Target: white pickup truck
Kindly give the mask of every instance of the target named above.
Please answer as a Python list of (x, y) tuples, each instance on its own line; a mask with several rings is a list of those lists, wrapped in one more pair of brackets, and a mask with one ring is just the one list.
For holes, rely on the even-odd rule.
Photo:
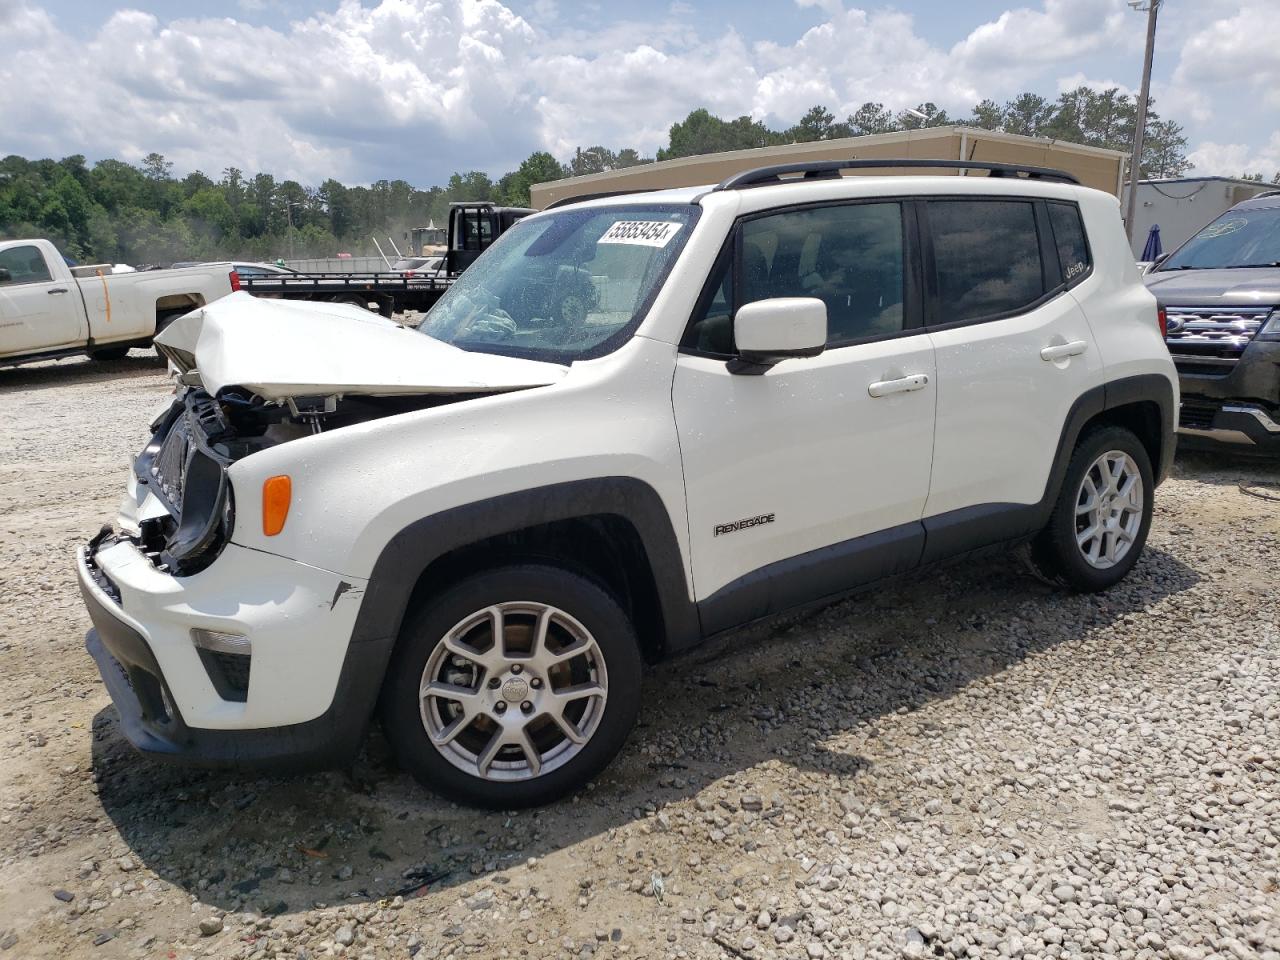
[(171, 320), (240, 288), (238, 278), (228, 263), (183, 269), (112, 274), (109, 266), (70, 268), (51, 241), (37, 240), (0, 241), (0, 366), (85, 354), (100, 360), (119, 359), (132, 347), (149, 346), (154, 336)]

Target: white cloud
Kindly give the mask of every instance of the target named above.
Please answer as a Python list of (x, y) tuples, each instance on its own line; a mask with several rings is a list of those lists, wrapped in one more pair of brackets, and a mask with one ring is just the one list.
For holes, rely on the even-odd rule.
[[(791, 39), (751, 44), (729, 26), (711, 37), (692, 32), (685, 0), (644, 8), (646, 18), (584, 31), (556, 0), (535, 0), (528, 21), (497, 0), (328, 0), (337, 6), (276, 28), (211, 17), (163, 21), (138, 11), (117, 11), (86, 40), (62, 30), (34, 0), (0, 0), (0, 90), (0, 151), (50, 157), (74, 153), (136, 160), (155, 149), (182, 171), (200, 168), (213, 175), (229, 164), (315, 183), (326, 175), (357, 181), (399, 175), (419, 184), (443, 181), (452, 170), (483, 169), (494, 175), (513, 168), (533, 149), (549, 149), (563, 159), (578, 145), (632, 146), (649, 153), (666, 142), (667, 128), (698, 105), (732, 118), (746, 113), (774, 124), (791, 123), (816, 102), (843, 116), (870, 99), (896, 110), (928, 99), (961, 116), (980, 98), (1005, 99), (1025, 89), (1089, 82), (1100, 58), (1123, 53), (1126, 65), (1141, 42), (1141, 21), (1116, 0), (1049, 0), (1007, 11), (947, 49), (922, 37), (912, 16), (891, 9), (850, 7), (840, 0), (795, 0), (796, 6), (818, 9), (824, 21)], [(1249, 27), (1226, 0), (1207, 0), (1218, 20), (1195, 25), (1176, 9), (1164, 38), (1183, 45), (1173, 80), (1158, 89), (1162, 114), (1204, 122), (1209, 106), (1235, 83), (1255, 83), (1259, 102), (1280, 98), (1280, 76), (1266, 48), (1267, 31)], [(244, 10), (277, 4), (277, 0), (238, 0)], [(1251, 12), (1270, 0), (1247, 0)]]
[(1237, 5), (1233, 14), (1202, 23), (1201, 28), (1187, 37), (1181, 48), (1178, 62), (1173, 74), (1172, 87), (1178, 95), (1190, 98), (1204, 116), (1213, 99), (1225, 97), (1250, 97), (1260, 111), (1280, 110), (1280, 60), (1276, 54), (1275, 4), (1270, 0), (1251, 0)]
[(1082, 86), (1097, 92), (1102, 92), (1114, 88), (1124, 95), (1129, 96), (1136, 96), (1137, 90), (1121, 82), (1110, 79), (1099, 80), (1090, 78), (1083, 72), (1077, 72), (1057, 79), (1057, 92), (1062, 93), (1077, 89)]
[(952, 48), (951, 56), (956, 65), (976, 75), (1008, 82), (1011, 78), (1024, 77), (1028, 71), (1049, 67), (1126, 44), (1131, 32), (1126, 21), (1126, 8), (1113, 0), (1045, 0), (1042, 9), (1018, 8), (1004, 12), (995, 20), (978, 27)]
[(1272, 133), (1269, 139), (1263, 144), (1254, 146), (1242, 143), (1217, 143), (1210, 141), (1200, 143), (1188, 154), (1194, 174), (1238, 177), (1245, 173), (1262, 173), (1265, 179), (1270, 180), (1280, 169), (1280, 131)]

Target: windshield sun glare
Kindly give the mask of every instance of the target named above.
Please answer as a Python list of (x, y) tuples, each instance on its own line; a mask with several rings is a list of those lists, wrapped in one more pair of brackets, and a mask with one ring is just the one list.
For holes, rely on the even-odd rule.
[(459, 277), (421, 323), (419, 332), (463, 349), (567, 363), (608, 353), (628, 338), (644, 315), (691, 232), (700, 208), (686, 204), (653, 204), (568, 209), (530, 218), (514, 226)]

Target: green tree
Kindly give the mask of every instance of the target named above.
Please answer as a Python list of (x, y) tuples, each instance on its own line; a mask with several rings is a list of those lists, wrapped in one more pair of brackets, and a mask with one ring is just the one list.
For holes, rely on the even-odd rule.
[(575, 154), (569, 163), (569, 175), (576, 176), (603, 172), (615, 168), (617, 163), (617, 156), (613, 151), (603, 146), (596, 145), (585, 149), (580, 147), (576, 149)]
[(658, 150), (657, 159), (661, 160), (770, 145), (782, 141), (780, 136), (746, 115), (728, 122), (711, 114), (704, 107), (693, 111), (682, 121), (673, 124), (669, 130), (669, 146)]
[(616, 168), (620, 169), (653, 162), (653, 158), (648, 158), (641, 156), (634, 148), (624, 148), (619, 150), (616, 156)]
[(851, 135), (850, 123), (837, 123), (834, 114), (821, 105), (814, 105), (802, 116), (798, 124), (787, 131), (787, 138), (793, 142), (810, 142), (832, 139)]
[(1176, 122), (1158, 119), (1147, 124), (1143, 143), (1142, 172), (1143, 177), (1164, 178), (1180, 177), (1190, 166), (1190, 162), (1186, 156), (1187, 139), (1182, 132), (1182, 127)]
[(1043, 97), (1032, 93), (1024, 93), (1006, 104), (1003, 111), (1002, 124), (1003, 131), (1025, 136), (1038, 136), (1053, 117), (1054, 105)]
[(974, 106), (969, 125), (988, 130), (998, 130), (1002, 127), (1004, 116), (1002, 107), (991, 99), (985, 99)]
[(560, 179), (567, 175), (565, 168), (548, 152), (538, 151), (530, 155), (517, 169), (500, 180), (497, 190), (497, 199), (502, 203), (515, 206), (528, 206), (530, 202), (530, 188), (537, 183), (553, 181)]
[(147, 177), (156, 181), (169, 180), (171, 175), (172, 163), (166, 160), (163, 155), (152, 151), (143, 158), (142, 167)]
[(847, 121), (854, 135), (872, 135), (892, 132), (900, 128), (891, 112), (882, 103), (874, 102), (867, 102), (862, 105), (849, 117)]

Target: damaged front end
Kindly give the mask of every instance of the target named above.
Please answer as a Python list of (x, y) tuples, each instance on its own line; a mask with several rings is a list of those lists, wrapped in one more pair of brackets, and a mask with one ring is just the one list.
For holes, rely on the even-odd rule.
[[(263, 449), (332, 429), (447, 403), (460, 398), (445, 395), (378, 397), (340, 397), (335, 395), (294, 398), (272, 403), (243, 390), (225, 389), (216, 399), (200, 388), (187, 387), (153, 426), (153, 437), (134, 461), (134, 475), (138, 488), (138, 545), (158, 569), (180, 577), (195, 574), (213, 562), (232, 535), (236, 503), (227, 470), (233, 463)], [(162, 509), (146, 508), (146, 494), (153, 495)]]

